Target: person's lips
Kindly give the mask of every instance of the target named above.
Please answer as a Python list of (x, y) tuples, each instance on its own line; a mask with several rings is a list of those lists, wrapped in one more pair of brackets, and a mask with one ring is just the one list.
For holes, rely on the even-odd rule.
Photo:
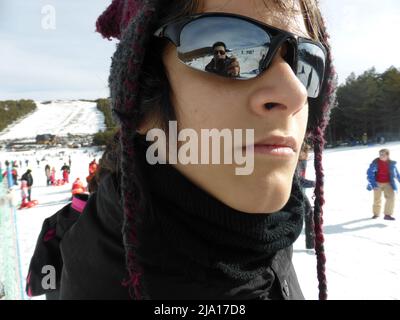
[(292, 156), (296, 154), (297, 150), (297, 143), (294, 137), (288, 136), (272, 136), (265, 139), (258, 141), (254, 144), (254, 153), (259, 154), (277, 156)]

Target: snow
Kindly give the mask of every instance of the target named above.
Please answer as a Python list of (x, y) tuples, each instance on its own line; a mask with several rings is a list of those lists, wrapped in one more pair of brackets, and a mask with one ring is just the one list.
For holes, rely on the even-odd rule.
[[(397, 194), (395, 212), (396, 221), (389, 221), (383, 220), (383, 216), (376, 220), (372, 220), (372, 203), (373, 193), (366, 190), (366, 171), (370, 163), (377, 155), (382, 146), (358, 147), (327, 150), (324, 157), (325, 177), (325, 195), (324, 218), (325, 248), (327, 259), (326, 270), (328, 285), (328, 291), (329, 299), (374, 299), (400, 299), (400, 231), (399, 218), (400, 202)], [(313, 250), (305, 250), (305, 238), (303, 233), (294, 245), (294, 263), (301, 287), (306, 298), (315, 300), (318, 296), (316, 270), (316, 260)], [(400, 143), (389, 143), (383, 147), (390, 149), (392, 160), (400, 159)], [(313, 178), (312, 161), (309, 161), (307, 171), (309, 178)]]
[[(52, 215), (68, 203), (71, 197), (71, 190), (73, 181), (78, 177), (85, 183), (88, 172), (88, 163), (94, 159), (98, 161), (102, 153), (95, 148), (67, 149), (56, 149), (41, 150), (36, 152), (0, 152), (0, 160), (3, 164), (6, 159), (21, 160), (23, 164), (22, 168), (18, 168), (18, 173), (20, 176), (29, 168), (31, 169), (34, 182), (32, 190), (32, 198), (39, 201), (38, 205), (30, 209), (16, 210), (17, 239), (20, 253), (19, 260), (23, 282), (22, 288), (25, 288), (25, 278), (27, 274), (31, 257), (34, 251), (38, 235), (39, 235), (44, 219)], [(69, 182), (71, 183), (61, 186), (46, 186), (46, 180), (44, 166), (48, 164), (56, 169), (56, 179), (62, 179), (61, 167), (64, 163), (68, 163), (68, 156), (71, 156), (71, 172)], [(14, 191), (14, 196), (19, 202), (20, 196), (20, 190), (16, 188)], [(46, 160), (37, 165), (36, 159), (40, 160), (45, 157)], [(26, 159), (29, 160), (28, 166), (24, 163)], [(24, 292), (24, 299), (28, 299)], [(3, 277), (0, 273), (0, 281)]]
[(48, 104), (37, 102), (37, 110), (30, 114), (26, 117), (13, 124), (8, 128), (0, 133), (0, 140), (30, 138), (34, 138), (39, 134), (53, 134), (59, 136), (66, 136), (68, 133), (73, 134), (93, 134), (101, 130), (105, 130), (104, 117), (102, 113), (96, 108), (96, 102), (76, 101), (54, 101)]
[[(325, 197), (324, 216), (325, 246), (327, 261), (328, 299), (400, 299), (400, 217), (398, 213), (400, 209), (399, 197), (397, 195), (395, 213), (396, 221), (385, 221), (382, 216), (378, 219), (372, 221), (372, 192), (367, 191), (366, 171), (370, 163), (377, 155), (382, 146), (373, 146), (351, 147), (326, 150), (323, 162), (325, 170)], [(34, 152), (19, 152), (12, 153), (0, 152), (0, 161), (15, 159), (23, 161), (23, 167), (19, 169), (20, 176), (27, 167), (23, 160), (28, 159), (35, 183), (31, 196), (39, 201), (39, 206), (26, 210), (16, 210), (17, 239), (19, 246), (22, 279), (26, 276), (30, 260), (44, 219), (63, 207), (71, 197), (71, 184), (77, 176), (84, 181), (88, 173), (88, 164), (94, 157), (92, 153), (97, 151), (93, 149), (51, 149)], [(69, 105), (76, 105), (75, 109), (66, 113), (65, 109), (61, 110), (61, 105), (40, 106), (38, 111), (23, 121), (31, 123), (41, 123), (40, 127), (47, 129), (54, 128), (53, 133), (69, 132), (76, 127), (76, 132), (86, 130), (93, 132), (100, 127), (100, 119), (96, 118), (95, 124), (89, 129), (84, 128), (90, 115), (85, 111), (96, 109), (92, 104), (65, 102)], [(316, 268), (316, 258), (313, 250), (306, 250), (304, 234), (294, 243), (294, 253), (293, 260), (301, 287), (306, 299), (318, 299)], [(57, 178), (61, 178), (60, 168), (67, 159), (70, 154), (72, 160), (70, 184), (59, 187), (46, 187), (44, 167), (47, 162), (57, 170)], [(23, 126), (22, 121), (10, 129), (7, 135), (15, 137), (23, 132), (38, 133), (38, 129), (34, 127), (22, 130)], [(392, 159), (400, 159), (400, 143), (387, 143), (384, 147), (390, 149)], [(313, 179), (313, 170), (311, 158), (308, 164), (307, 177)], [(56, 121), (62, 111), (64, 120), (53, 126), (51, 119)], [(68, 129), (62, 128), (61, 122), (70, 118)], [(97, 161), (102, 154), (98, 151), (95, 156)], [(37, 165), (36, 160), (46, 158)], [(311, 198), (312, 192), (308, 189), (307, 193)], [(58, 112), (53, 112), (50, 108), (56, 108)], [(19, 200), (19, 189), (15, 193)]]

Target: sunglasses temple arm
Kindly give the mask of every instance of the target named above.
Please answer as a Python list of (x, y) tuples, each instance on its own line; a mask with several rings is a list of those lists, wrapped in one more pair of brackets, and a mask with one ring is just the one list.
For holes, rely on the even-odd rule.
[(153, 34), (155, 37), (167, 39), (168, 40), (175, 44), (175, 46), (179, 46), (180, 44), (179, 37), (179, 33), (175, 32), (177, 30), (172, 29), (168, 26), (163, 26), (156, 30)]
[(163, 26), (159, 28), (152, 34), (156, 37), (164, 37), (165, 26)]

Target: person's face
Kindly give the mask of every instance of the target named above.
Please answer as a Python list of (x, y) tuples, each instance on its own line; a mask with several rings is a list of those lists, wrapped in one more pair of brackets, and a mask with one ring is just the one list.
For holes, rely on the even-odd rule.
[(217, 59), (225, 59), (226, 57), (226, 51), (224, 47), (222, 46), (217, 46), (213, 49), (214, 51), (214, 58)]
[(388, 154), (384, 152), (381, 152), (380, 155), (380, 160), (384, 161), (388, 161)]
[[(287, 202), (291, 194), (292, 181), (305, 133), (308, 116), (307, 92), (283, 57), (284, 48), (279, 51), (268, 70), (258, 77), (244, 81), (225, 78), (192, 69), (181, 63), (178, 59), (175, 47), (171, 44), (166, 49), (163, 55), (163, 59), (172, 90), (171, 99), (176, 112), (179, 130), (187, 128), (194, 129), (200, 138), (200, 129), (254, 129), (255, 149), (254, 170), (252, 174), (240, 176), (235, 174), (236, 165), (190, 165), (176, 164), (176, 169), (201, 188), (225, 204), (237, 210), (249, 213), (272, 213), (281, 209)], [(309, 37), (301, 13), (288, 16), (274, 7), (273, 0), (265, 6), (265, 0), (253, 0), (249, 1), (237, 0), (203, 0), (202, 12), (225, 12), (246, 16), (305, 37)], [(296, 143), (296, 147), (291, 147), (287, 154), (276, 155), (263, 151), (266, 146), (261, 141), (272, 136), (292, 137)], [(267, 103), (274, 103), (274, 108), (266, 108)]]

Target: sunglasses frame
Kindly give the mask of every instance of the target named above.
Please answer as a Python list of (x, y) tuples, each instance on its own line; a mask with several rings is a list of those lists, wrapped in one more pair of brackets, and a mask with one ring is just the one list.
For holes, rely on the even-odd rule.
[[(287, 31), (280, 29), (245, 16), (227, 13), (221, 13), (208, 13), (191, 15), (175, 20), (170, 21), (159, 28), (154, 32), (154, 36), (161, 38), (166, 38), (178, 48), (180, 45), (180, 36), (181, 32), (186, 25), (196, 20), (209, 17), (228, 17), (246, 21), (264, 30), (271, 38), (270, 50), (262, 62), (260, 75), (266, 70), (267, 70), (280, 47), (286, 42), (289, 42), (294, 51), (287, 53), (293, 55), (292, 59), (290, 59), (293, 63), (288, 62), (297, 77), (298, 53), (298, 48), (300, 43), (306, 43), (314, 45), (320, 48), (324, 55), (324, 68), (320, 83), (320, 89), (317, 98), (321, 92), (321, 88), (326, 75), (326, 71), (327, 51), (323, 44), (304, 37), (299, 36)], [(237, 79), (240, 80), (247, 80), (245, 79)]]

